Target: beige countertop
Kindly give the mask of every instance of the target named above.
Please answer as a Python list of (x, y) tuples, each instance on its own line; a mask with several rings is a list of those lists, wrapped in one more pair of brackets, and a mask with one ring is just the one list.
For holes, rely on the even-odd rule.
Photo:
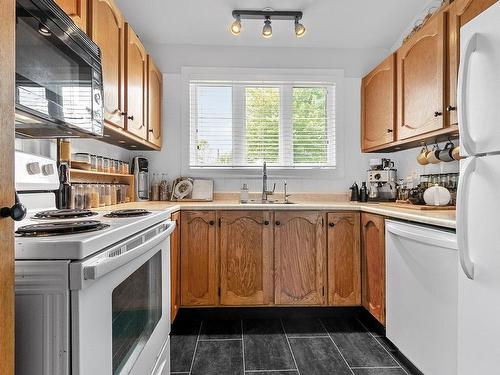
[[(394, 207), (390, 207), (374, 203), (368, 203), (350, 202), (345, 200), (345, 195), (330, 195), (324, 194), (306, 195), (293, 195), (290, 200), (295, 204), (240, 204), (236, 194), (217, 195), (214, 201), (208, 202), (153, 202), (149, 201), (143, 202), (134, 202), (113, 206), (112, 209), (137, 208), (142, 208), (152, 210), (167, 210), (171, 212), (182, 210), (314, 210), (337, 211), (358, 211), (372, 213), (382, 215), (388, 217), (454, 229), (456, 226), (456, 211), (452, 210), (441, 210), (431, 211), (407, 209)], [(105, 209), (109, 210), (109, 206)]]

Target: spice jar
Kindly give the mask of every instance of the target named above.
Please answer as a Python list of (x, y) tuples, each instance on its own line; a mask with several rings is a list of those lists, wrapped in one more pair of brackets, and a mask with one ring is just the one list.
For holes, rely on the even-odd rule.
[(104, 207), (105, 205), (105, 186), (104, 184), (100, 184), (98, 187), (99, 191), (99, 207)]
[(72, 208), (77, 209), (84, 209), (84, 185), (82, 184), (78, 184), (73, 188), (75, 188), (75, 192), (73, 196), (74, 207)]
[(101, 156), (97, 156), (96, 160), (97, 170), (98, 172), (102, 172), (104, 171), (104, 167), (103, 165), (104, 161), (102, 160), (105, 159)]
[(105, 187), (105, 204), (106, 206), (110, 206), (111, 204), (111, 186), (110, 184), (106, 184)]
[(98, 208), (99, 206), (99, 185), (95, 184), (91, 184), (90, 186), (89, 184), (90, 194), (90, 207), (93, 208)]
[(129, 162), (123, 162), (123, 174), (130, 174), (130, 167)]
[(108, 173), (109, 173), (110, 169), (109, 163), (109, 159), (104, 157), (103, 158), (103, 172)]
[(91, 171), (97, 171), (97, 156), (93, 154), (91, 154), (90, 157), (91, 167)]

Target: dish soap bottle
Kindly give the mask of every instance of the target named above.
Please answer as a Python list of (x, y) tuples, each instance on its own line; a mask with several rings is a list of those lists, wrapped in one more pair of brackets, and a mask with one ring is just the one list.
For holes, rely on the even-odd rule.
[(240, 203), (248, 203), (249, 197), (249, 190), (247, 184), (243, 184), (243, 185), (240, 192)]

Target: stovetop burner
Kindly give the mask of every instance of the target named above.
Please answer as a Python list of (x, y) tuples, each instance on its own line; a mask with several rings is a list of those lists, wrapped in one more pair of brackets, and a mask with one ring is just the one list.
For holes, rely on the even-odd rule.
[(98, 215), (98, 213), (85, 209), (58, 209), (56, 210), (51, 210), (43, 211), (36, 213), (33, 217), (33, 219), (42, 219), (46, 220), (61, 219), (74, 219), (79, 218), (90, 217)]
[(93, 220), (83, 220), (81, 221), (75, 221), (69, 222), (67, 221), (28, 225), (19, 227), (15, 233), (24, 237), (44, 237), (91, 232), (102, 230), (110, 226), (99, 221)]
[(117, 210), (113, 211), (108, 214), (104, 215), (104, 217), (113, 218), (123, 218), (132, 217), (145, 216), (151, 214), (151, 212), (144, 209), (123, 209), (121, 210)]

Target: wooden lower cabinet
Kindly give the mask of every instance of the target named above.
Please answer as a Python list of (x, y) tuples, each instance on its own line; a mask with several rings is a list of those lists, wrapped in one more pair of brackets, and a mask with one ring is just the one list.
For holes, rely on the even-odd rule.
[(215, 211), (183, 211), (181, 214), (181, 306), (213, 306), (218, 304), (217, 297), (217, 279), (216, 242), (216, 224), (215, 226), (216, 215)]
[(180, 222), (181, 224), (180, 216), (180, 212), (176, 212), (171, 215), (171, 220), (176, 223), (176, 227), (170, 238), (170, 259), (171, 281), (171, 321), (174, 321), (180, 306), (180, 237)]
[(218, 213), (219, 221), (220, 282), (220, 305), (265, 305), (272, 302), (273, 292), (273, 278), (272, 274), (273, 256), (273, 225), (272, 221), (273, 213), (268, 211), (226, 211)]
[(275, 215), (275, 304), (280, 305), (322, 305), (326, 303), (325, 289), (326, 285), (326, 249), (325, 214), (317, 211), (277, 211)]
[(381, 324), (385, 325), (385, 223), (384, 216), (362, 213), (361, 218), (362, 254), (361, 253), (362, 265), (362, 304)]
[(360, 239), (360, 213), (348, 212), (346, 213), (328, 213), (327, 217), (328, 227), (327, 237), (328, 263), (328, 305), (337, 306), (355, 306), (361, 304), (361, 280)]

